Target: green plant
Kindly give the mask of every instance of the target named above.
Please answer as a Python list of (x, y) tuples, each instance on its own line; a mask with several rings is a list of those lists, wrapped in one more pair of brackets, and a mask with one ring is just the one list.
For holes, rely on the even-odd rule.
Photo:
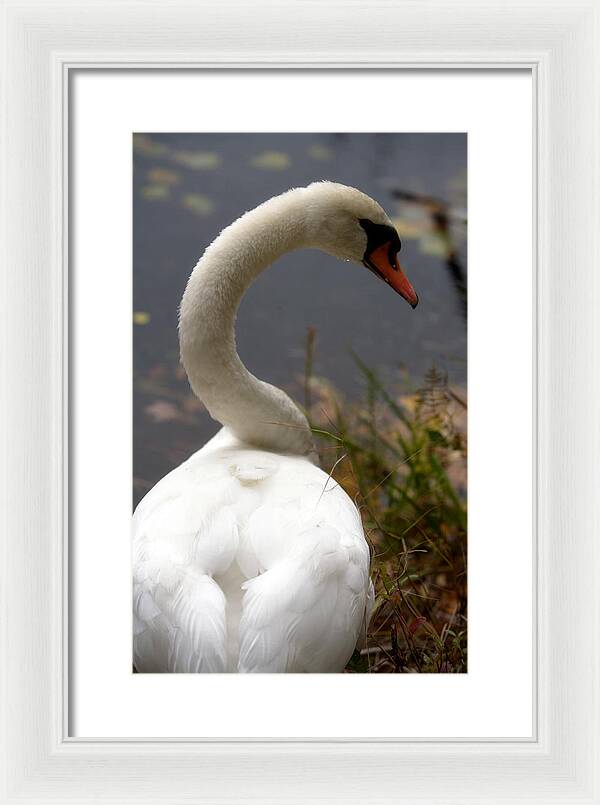
[[(430, 673), (467, 672), (467, 588), (466, 403), (462, 395), (450, 387), (446, 376), (431, 368), (420, 387), (413, 390), (405, 377), (402, 390), (394, 394), (384, 385), (374, 371), (355, 358), (366, 386), (364, 398), (359, 404), (345, 405), (338, 393), (323, 381), (308, 375), (304, 381), (307, 412), (320, 450), (322, 464), (353, 498), (361, 514), (372, 555), (371, 570), (376, 592), (375, 607), (364, 648), (356, 651), (348, 665), (347, 672), (413, 672)], [(314, 350), (314, 332), (308, 338), (308, 350)], [(306, 359), (307, 372), (313, 368), (312, 353)]]

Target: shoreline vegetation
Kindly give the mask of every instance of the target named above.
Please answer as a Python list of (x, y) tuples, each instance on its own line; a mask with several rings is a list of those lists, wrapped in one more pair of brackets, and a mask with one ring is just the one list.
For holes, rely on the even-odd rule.
[(363, 400), (348, 404), (327, 381), (313, 375), (315, 332), (309, 328), (307, 339), (304, 385), (304, 407), (318, 444), (321, 466), (347, 491), (359, 509), (371, 551), (371, 571), (375, 589), (375, 606), (363, 648), (355, 652), (345, 671), (352, 673), (463, 673), (467, 671), (467, 392), (450, 387), (447, 376), (433, 368), (428, 371), (421, 386), (414, 389), (407, 376), (401, 377), (400, 389), (393, 392), (383, 385), (375, 372), (354, 356), (364, 384)]

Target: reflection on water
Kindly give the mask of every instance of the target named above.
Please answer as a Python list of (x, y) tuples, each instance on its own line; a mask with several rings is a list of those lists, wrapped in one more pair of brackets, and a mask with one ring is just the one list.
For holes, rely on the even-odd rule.
[(393, 382), (402, 368), (418, 381), (432, 364), (447, 372), (452, 384), (466, 386), (466, 329), (461, 288), (466, 288), (466, 134), (138, 134), (134, 136), (133, 248), (134, 306), (134, 503), (161, 477), (199, 447), (218, 428), (191, 393), (178, 361), (177, 310), (187, 278), (202, 252), (226, 224), (269, 197), (315, 180), (329, 179), (356, 186), (379, 201), (394, 220), (403, 243), (400, 261), (421, 299), (416, 311), (360, 266), (344, 263), (314, 250), (288, 254), (256, 281), (244, 298), (237, 320), (238, 352), (250, 370), (260, 378), (286, 388), (300, 400), (298, 378), (302, 375), (307, 327), (311, 325), (318, 335), (313, 371), (333, 382), (349, 399), (360, 394), (360, 379), (351, 352)]

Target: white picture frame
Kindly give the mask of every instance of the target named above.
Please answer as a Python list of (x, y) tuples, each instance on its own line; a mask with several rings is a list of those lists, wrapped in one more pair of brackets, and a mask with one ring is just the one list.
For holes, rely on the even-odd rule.
[[(97, 2), (17, 1), (3, 4), (2, 160), (4, 177), (2, 198), (5, 292), (2, 297), (3, 345), (2, 495), (6, 550), (2, 564), (2, 633), (3, 802), (50, 802), (330, 802), (408, 803), (599, 802), (599, 691), (598, 554), (595, 543), (599, 519), (597, 309), (599, 145), (599, 8), (596, 0), (543, 2), (440, 0), (420, 4), (343, 0), (331, 5), (308, 2), (141, 2), (110, 6)], [(66, 721), (67, 677), (68, 512), (67, 329), (69, 71), (76, 69), (147, 69), (156, 68), (322, 68), (529, 69), (534, 81), (536, 332), (536, 502), (537, 550), (536, 671), (537, 729), (533, 740), (271, 741), (117, 740), (69, 738)]]

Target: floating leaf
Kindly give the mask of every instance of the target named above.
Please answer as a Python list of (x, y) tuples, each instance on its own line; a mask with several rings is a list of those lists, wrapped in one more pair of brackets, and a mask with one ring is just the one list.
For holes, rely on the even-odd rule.
[(154, 140), (146, 134), (133, 134), (133, 147), (135, 151), (149, 157), (167, 156), (169, 150), (168, 146)]
[(155, 167), (148, 171), (147, 175), (150, 182), (154, 185), (174, 185), (180, 182), (180, 176), (177, 172), (161, 167)]
[(212, 200), (206, 196), (198, 193), (186, 194), (182, 199), (182, 206), (199, 216), (206, 216), (212, 213), (215, 206)]
[(143, 311), (135, 311), (133, 314), (133, 320), (134, 324), (139, 325), (145, 325), (149, 323), (151, 319), (150, 313)]
[(170, 188), (163, 184), (153, 184), (142, 187), (141, 194), (143, 198), (150, 201), (157, 200), (161, 200), (170, 197)]
[(333, 156), (333, 151), (328, 147), (318, 143), (311, 146), (308, 150), (309, 155), (315, 160), (324, 161), (331, 159)]
[(144, 411), (149, 418), (158, 423), (178, 420), (180, 417), (180, 413), (178, 408), (174, 403), (164, 400), (158, 400), (145, 407)]
[(172, 156), (173, 160), (189, 168), (196, 170), (211, 170), (217, 168), (221, 163), (221, 158), (217, 153), (198, 151), (193, 152), (187, 151), (177, 151)]
[(276, 151), (265, 151), (252, 158), (251, 165), (258, 168), (269, 170), (282, 170), (286, 169), (290, 166), (291, 162), (289, 155), (284, 152)]

